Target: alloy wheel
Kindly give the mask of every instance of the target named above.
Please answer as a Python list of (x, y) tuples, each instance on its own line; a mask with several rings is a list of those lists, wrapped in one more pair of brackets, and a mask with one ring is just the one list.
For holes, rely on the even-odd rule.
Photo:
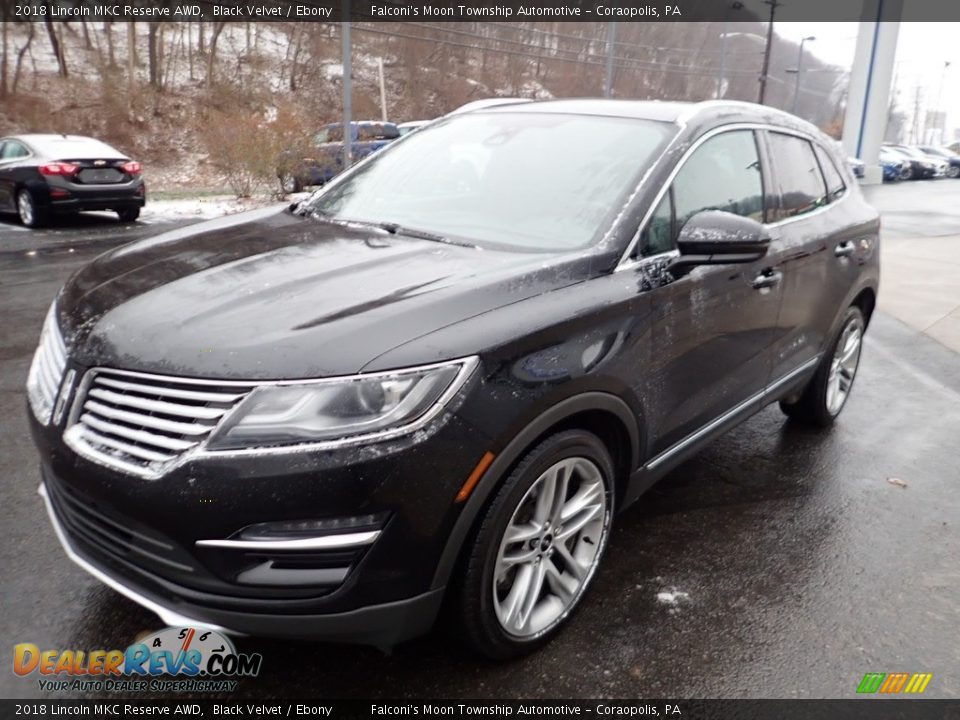
[(541, 635), (564, 619), (574, 607), (590, 581), (600, 559), (609, 524), (607, 485), (602, 472), (594, 462), (584, 457), (570, 457), (555, 463), (539, 476), (514, 511), (501, 540), (496, 560), (492, 588), (495, 612), (500, 625), (509, 635), (530, 640)]
[(32, 197), (28, 191), (21, 191), (18, 197), (18, 211), (22, 224), (29, 227), (33, 225), (35, 218), (35, 211)]
[(831, 363), (826, 390), (826, 406), (829, 413), (834, 416), (840, 412), (850, 393), (857, 370), (862, 346), (863, 326), (859, 317), (852, 317), (844, 328), (836, 347)]

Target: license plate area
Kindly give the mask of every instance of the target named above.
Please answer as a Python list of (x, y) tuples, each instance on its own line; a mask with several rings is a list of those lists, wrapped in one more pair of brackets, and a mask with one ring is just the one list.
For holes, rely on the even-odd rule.
[(87, 168), (80, 171), (77, 175), (78, 181), (84, 184), (115, 184), (123, 181), (124, 177), (122, 172), (113, 168)]

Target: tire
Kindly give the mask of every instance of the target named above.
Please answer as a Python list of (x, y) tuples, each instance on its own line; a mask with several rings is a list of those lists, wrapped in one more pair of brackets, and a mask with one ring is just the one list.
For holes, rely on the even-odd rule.
[(955, 165), (951, 165), (947, 171), (947, 177), (954, 179), (960, 177), (960, 166)]
[[(489, 658), (502, 660), (526, 655), (548, 642), (569, 620), (587, 590), (605, 551), (614, 507), (614, 465), (609, 451), (601, 440), (588, 431), (570, 430), (552, 435), (528, 452), (507, 478), (491, 502), (468, 549), (454, 597), (453, 616), (467, 644), (474, 651)], [(564, 502), (550, 504), (547, 499), (559, 497), (550, 488), (564, 487)], [(515, 539), (507, 541), (507, 529)]]
[(48, 221), (48, 214), (46, 210), (37, 206), (34, 198), (31, 192), (26, 189), (21, 189), (17, 195), (17, 209), (20, 220), (23, 225), (30, 228), (35, 228), (42, 227)]
[(140, 208), (127, 208), (125, 209), (117, 210), (119, 221), (123, 223), (129, 223), (134, 222), (140, 217)]
[(833, 424), (845, 405), (853, 386), (859, 365), (865, 321), (862, 311), (856, 306), (851, 306), (847, 311), (836, 335), (822, 359), (815, 374), (796, 402), (780, 401), (780, 409), (793, 420), (825, 428)]
[(304, 187), (300, 179), (294, 175), (287, 173), (277, 175), (283, 192), (287, 194), (303, 192)]

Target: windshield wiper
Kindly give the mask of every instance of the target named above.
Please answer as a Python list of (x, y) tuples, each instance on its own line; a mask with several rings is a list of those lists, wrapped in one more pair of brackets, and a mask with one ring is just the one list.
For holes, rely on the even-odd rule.
[(438, 242), (448, 244), (460, 245), (468, 247), (478, 247), (471, 243), (459, 241), (455, 241), (445, 236), (427, 231), (414, 228), (407, 227), (394, 222), (371, 222), (370, 225), (378, 227), (392, 234)]
[(310, 217), (320, 221), (343, 226), (360, 225), (378, 228), (394, 235), (398, 235), (431, 241), (468, 247), (479, 247), (471, 243), (452, 239), (439, 234), (401, 225), (396, 222), (359, 220), (339, 217), (327, 211), (313, 208), (305, 204), (292, 210), (293, 214), (304, 217)]

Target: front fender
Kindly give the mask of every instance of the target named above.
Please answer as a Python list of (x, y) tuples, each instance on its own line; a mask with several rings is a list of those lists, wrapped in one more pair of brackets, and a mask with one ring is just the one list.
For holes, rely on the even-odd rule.
[(461, 550), (481, 512), (487, 506), (495, 491), (499, 488), (509, 471), (536, 439), (565, 420), (585, 411), (603, 411), (613, 414), (623, 423), (630, 441), (631, 470), (639, 464), (642, 440), (641, 426), (634, 412), (626, 402), (615, 395), (604, 392), (593, 391), (579, 394), (553, 405), (523, 427), (497, 455), (472, 492), (455, 524), (442, 554), (433, 578), (431, 590), (443, 587), (448, 583), (457, 563)]

